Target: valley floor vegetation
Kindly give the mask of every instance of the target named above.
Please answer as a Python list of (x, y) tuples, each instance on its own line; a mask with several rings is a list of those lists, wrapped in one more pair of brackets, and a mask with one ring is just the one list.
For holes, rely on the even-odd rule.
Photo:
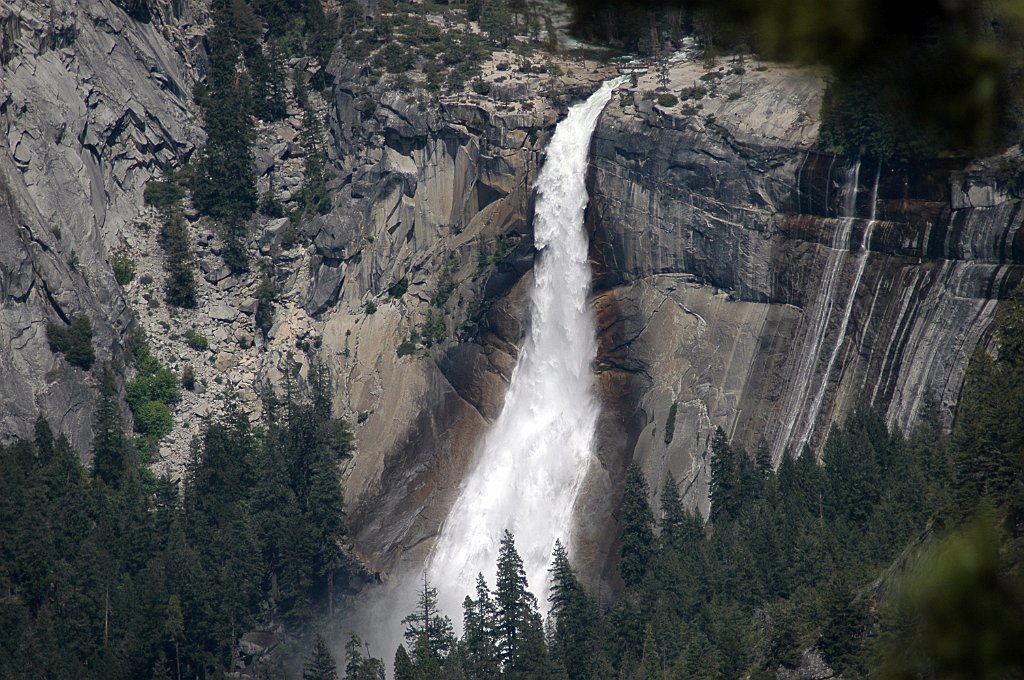
[[(494, 587), (481, 579), (463, 608), (464, 634), (456, 640), (448, 614), (436, 610), (436, 593), (425, 576), (418, 607), (405, 618), (407, 642), (393, 656), (397, 680), (522, 678), (578, 680), (773, 677), (779, 667), (795, 667), (812, 648), (846, 678), (1009, 678), (1024, 672), (1024, 585), (1020, 573), (1024, 527), (1024, 295), (1017, 293), (1005, 303), (997, 321), (994, 355), (980, 349), (972, 362), (953, 432), (942, 432), (933, 406), (910, 435), (892, 431), (868, 408), (859, 409), (828, 435), (819, 464), (810, 452), (784, 458), (774, 472), (763, 448), (751, 455), (730, 446), (720, 431), (713, 441), (710, 518), (685, 510), (673, 480), (666, 482), (655, 510), (643, 475), (634, 466), (628, 472), (620, 515), (622, 534), (619, 571), (625, 589), (613, 599), (585, 591), (561, 545), (554, 552), (549, 618), (530, 592), (512, 534), (504, 535)], [(267, 400), (265, 423), (256, 428), (237, 410), (209, 427), (193, 447), (193, 458), (182, 485), (152, 477), (143, 463), (144, 449), (124, 433), (113, 377), (105, 373), (90, 467), (43, 419), (38, 421), (34, 438), (0, 447), (0, 657), (3, 678), (218, 678), (251, 664), (240, 643), (245, 632), (257, 629), (286, 632), (282, 657), (301, 658), (309, 634), (342, 616), (339, 603), (353, 568), (342, 549), (346, 530), (338, 471), (352, 444), (346, 425), (329, 417), (327, 377), (315, 371), (311, 399)], [(304, 678), (380, 678), (385, 666), (353, 636), (337, 664), (321, 639), (307, 655)], [(266, 678), (298, 677), (271, 663), (257, 670)]]
[[(518, 679), (639, 680), (774, 678), (776, 669), (798, 667), (805, 652), (814, 649), (845, 678), (1011, 678), (1024, 674), (1024, 579), (1019, 571), (1024, 553), (1024, 433), (1019, 413), (1024, 413), (1024, 293), (1005, 303), (996, 328), (997, 356), (979, 350), (973, 360), (953, 433), (942, 432), (934, 403), (925, 407), (919, 428), (908, 436), (890, 430), (870, 408), (859, 408), (829, 434), (819, 465), (810, 449), (798, 457), (785, 456), (776, 471), (764, 446), (753, 455), (731, 448), (720, 429), (712, 445), (711, 511), (708, 520), (683, 508), (675, 481), (667, 478), (656, 512), (649, 504), (650, 490), (638, 467), (629, 468), (619, 517), (623, 528), (619, 570), (625, 589), (614, 601), (586, 592), (571, 567), (564, 547), (555, 546), (549, 614), (543, 623), (510, 534), (504, 536), (493, 591), (480, 575), (475, 596), (464, 600), (464, 635), (456, 640), (446, 613), (436, 611), (436, 593), (425, 576), (417, 610), (406, 617), (406, 642), (394, 657), (395, 680), (514, 678)], [(347, 657), (350, 678), (383, 666), (379, 660)]]

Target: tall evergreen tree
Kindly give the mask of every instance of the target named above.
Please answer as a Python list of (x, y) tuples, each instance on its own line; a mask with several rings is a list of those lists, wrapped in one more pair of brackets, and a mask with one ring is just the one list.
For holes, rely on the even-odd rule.
[(494, 591), (495, 619), (494, 630), (499, 661), (505, 674), (515, 676), (525, 674), (536, 664), (538, 655), (543, 655), (543, 627), (537, 608), (536, 598), (529, 590), (523, 562), (516, 549), (513, 534), (505, 529), (500, 545), (497, 566), (496, 586)]
[(206, 214), (236, 224), (248, 218), (256, 208), (257, 199), (252, 148), (253, 132), (248, 94), (239, 64), (243, 45), (251, 42), (251, 23), (246, 4), (227, 0), (215, 0), (212, 6), (214, 25), (209, 35), (210, 47), (210, 72), (202, 102), (207, 141), (201, 153), (200, 161), (192, 189), (196, 206)]
[(570, 680), (590, 680), (596, 653), (596, 632), (594, 628), (597, 612), (572, 569), (565, 549), (560, 541), (556, 541), (551, 568), (550, 620), (555, 621), (551, 639), (551, 655), (565, 670)]
[(93, 475), (111, 488), (118, 488), (128, 473), (128, 467), (131, 463), (132, 452), (130, 444), (125, 436), (118, 406), (119, 397), (112, 371), (107, 367), (102, 370), (100, 381), (100, 400), (96, 415), (93, 444)]
[(322, 635), (317, 633), (313, 650), (304, 665), (302, 674), (303, 680), (339, 680), (335, 661), (327, 645), (326, 641)]
[(622, 534), (619, 571), (627, 588), (637, 588), (641, 584), (653, 557), (655, 544), (654, 531), (654, 518), (650, 506), (648, 485), (638, 465), (634, 463), (627, 469), (620, 519)]
[(496, 611), (488, 586), (482, 574), (478, 574), (476, 585), (476, 600), (467, 596), (463, 604), (464, 618), (462, 645), (464, 649), (463, 668), (469, 680), (495, 680), (500, 674), (500, 665), (496, 643), (495, 626)]
[(430, 586), (425, 570), (422, 582), (422, 587), (419, 592), (416, 609), (401, 621), (405, 627), (404, 636), (417, 653), (417, 663), (422, 662), (421, 656), (426, 655), (439, 666), (450, 653), (455, 643), (453, 627), (450, 619), (437, 610), (437, 590)]

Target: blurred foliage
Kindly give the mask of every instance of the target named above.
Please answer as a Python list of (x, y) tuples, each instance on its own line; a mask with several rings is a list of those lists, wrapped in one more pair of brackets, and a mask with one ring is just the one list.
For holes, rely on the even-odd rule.
[(996, 513), (988, 505), (970, 524), (942, 540), (919, 559), (905, 580), (898, 604), (889, 615), (890, 631), (883, 642), (879, 680), (912, 680), (918, 678), (933, 678), (947, 680), (998, 680), (1024, 677), (1024, 581), (1018, 569), (1022, 554), (1019, 548), (1014, 550), (1007, 535), (998, 525)]

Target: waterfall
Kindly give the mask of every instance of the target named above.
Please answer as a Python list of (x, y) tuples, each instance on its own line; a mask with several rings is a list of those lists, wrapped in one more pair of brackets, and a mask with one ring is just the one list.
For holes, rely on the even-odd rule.
[[(833, 237), (814, 305), (806, 310), (805, 318), (808, 322), (804, 333), (800, 356), (793, 379), (785, 401), (782, 413), (784, 421), (773, 447), (772, 457), (776, 466), (790, 443), (796, 444), (794, 454), (799, 455), (801, 447), (808, 441), (817, 414), (805, 409), (820, 362), (822, 349), (833, 310), (843, 264), (847, 257), (850, 238), (855, 221), (857, 197), (861, 164), (859, 158), (847, 171), (841, 194), (840, 220)], [(804, 425), (800, 439), (796, 442), (791, 441), (800, 423)], [(826, 186), (826, 198), (831, 180), (832, 168), (830, 164)], [(827, 375), (822, 378), (821, 388), (822, 396)], [(855, 290), (850, 294), (851, 300)]]
[(803, 433), (798, 441), (798, 449), (808, 442), (819, 414), (832, 370), (844, 341), (857, 291), (868, 261), (869, 254), (870, 236), (876, 221), (877, 196), (880, 177), (881, 164), (879, 164), (872, 192), (869, 221), (865, 227), (856, 257), (857, 261), (855, 272), (836, 336), (834, 345), (825, 368), (818, 390), (808, 412)]
[(482, 571), (492, 587), (501, 533), (507, 528), (514, 533), (531, 588), (543, 608), (547, 608), (547, 571), (556, 538), (571, 547), (574, 504), (589, 463), (598, 409), (592, 386), (596, 344), (594, 319), (589, 303), (591, 278), (587, 237), (582, 225), (588, 198), (585, 182), (590, 141), (598, 117), (622, 78), (607, 82), (585, 102), (573, 106), (556, 128), (536, 185), (537, 197), (534, 222), (535, 246), (540, 252), (531, 293), (531, 326), (512, 376), (503, 409), (484, 439), (431, 554), (427, 570), (439, 594), (439, 606), (461, 629), (461, 603), (472, 591), (477, 574)]

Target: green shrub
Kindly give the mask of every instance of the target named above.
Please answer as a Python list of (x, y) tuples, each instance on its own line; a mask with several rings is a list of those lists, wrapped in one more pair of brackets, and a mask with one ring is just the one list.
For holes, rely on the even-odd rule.
[(134, 278), (136, 269), (135, 263), (126, 253), (122, 252), (114, 255), (111, 262), (114, 275), (119, 285), (124, 286), (131, 282)]
[(162, 211), (165, 211), (171, 208), (184, 198), (185, 192), (183, 188), (176, 182), (169, 180), (153, 180), (146, 184), (143, 195), (145, 203)]
[[(156, 357), (151, 354), (147, 344), (141, 342), (137, 347), (134, 355), (136, 376), (125, 385), (126, 399), (134, 417), (136, 430), (143, 436), (143, 448), (152, 449), (158, 440), (170, 432), (173, 426), (173, 420), (170, 406), (180, 401), (181, 395), (178, 386), (178, 379), (174, 372), (162, 366)], [(191, 382), (194, 388), (194, 374)]]
[(276, 290), (274, 285), (269, 278), (264, 278), (257, 290), (256, 295), (258, 300), (255, 315), (255, 325), (265, 339), (266, 339), (273, 325), (274, 313), (275, 309), (274, 304), (276, 297)]
[(181, 376), (181, 383), (183, 388), (191, 392), (195, 390), (195, 373), (192, 365), (188, 364), (183, 368)]
[(661, 95), (657, 98), (656, 102), (659, 106), (666, 107), (672, 107), (679, 103), (678, 97), (670, 93), (666, 93)]
[(148, 345), (142, 344), (136, 352), (135, 357), (136, 377), (126, 385), (126, 395), (130, 406), (141, 404), (144, 400), (156, 400), (168, 404), (173, 404), (180, 401), (180, 393), (177, 388), (178, 381), (173, 371), (162, 366), (157, 358), (151, 354)]
[(259, 212), (264, 215), (271, 218), (280, 218), (285, 216), (285, 208), (272, 190), (265, 193), (260, 201)]
[(89, 370), (95, 361), (95, 353), (92, 342), (93, 336), (93, 329), (88, 315), (82, 315), (76, 319), (67, 327), (57, 323), (49, 322), (46, 327), (47, 336), (50, 348), (53, 352), (63, 354), (69, 363), (85, 370)]
[(366, 302), (364, 308), (367, 315), (375, 314), (378, 308), (374, 300), (371, 299)]
[(423, 327), (422, 334), (424, 342), (428, 345), (441, 342), (446, 338), (447, 330), (442, 313), (435, 313), (431, 309), (428, 313), (427, 320)]
[(398, 357), (403, 357), (414, 353), (416, 348), (416, 343), (414, 337), (410, 335), (410, 337), (402, 341), (397, 348), (396, 352)]
[(444, 307), (447, 303), (456, 286), (455, 282), (452, 275), (452, 268), (446, 265), (442, 270), (439, 278), (435, 294), (432, 300), (432, 304), (437, 307)]
[(677, 413), (677, 403), (673, 402), (669, 409), (665, 424), (664, 441), (666, 445), (670, 444), (674, 435), (675, 422)]
[(169, 406), (161, 402), (149, 400), (143, 403), (133, 411), (136, 430), (152, 443), (169, 434), (173, 426), (173, 417)]
[(683, 88), (680, 92), (679, 98), (685, 101), (688, 100), (698, 100), (706, 96), (708, 92), (707, 88), (700, 86), (694, 86), (692, 87)]
[(186, 342), (193, 350), (200, 351), (205, 351), (210, 347), (207, 338), (193, 329), (187, 329), (184, 334), (184, 338)]
[(165, 404), (172, 404), (180, 401), (180, 393), (178, 389), (178, 378), (171, 370), (161, 366), (152, 373), (138, 375), (126, 385), (126, 398), (133, 411), (138, 409), (148, 401), (158, 401)]

